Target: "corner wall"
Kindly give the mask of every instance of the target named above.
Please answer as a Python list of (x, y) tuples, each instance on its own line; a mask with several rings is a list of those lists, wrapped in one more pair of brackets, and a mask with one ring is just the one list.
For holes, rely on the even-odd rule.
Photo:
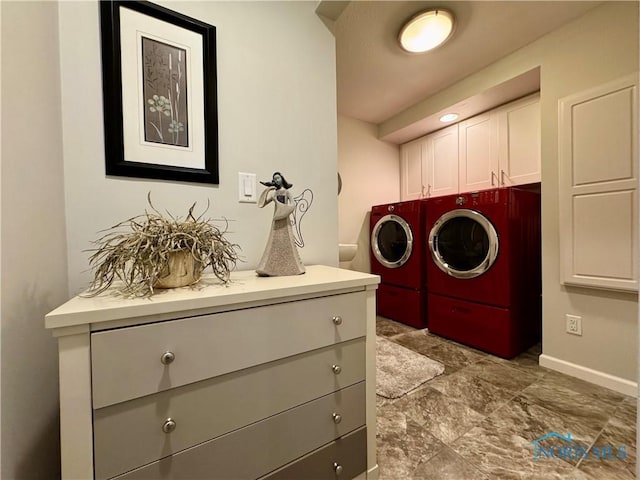
[(292, 184), (294, 197), (308, 187), (314, 194), (313, 203), (301, 223), (305, 245), (299, 252), (304, 263), (338, 265), (337, 194), (337, 143), (335, 75), (335, 40), (315, 13), (315, 2), (181, 2), (161, 1), (164, 6), (217, 27), (217, 62), (220, 180), (219, 186), (105, 176), (104, 169), (99, 15), (97, 2), (60, 2), (60, 38), (65, 179), (70, 293), (74, 294), (87, 287), (89, 279), (87, 250), (98, 231), (145, 211), (147, 192), (151, 192), (155, 207), (183, 217), (195, 201), (202, 210), (210, 200), (209, 216), (230, 219), (228, 239), (241, 245), (244, 260), (237, 269), (253, 269), (259, 261), (267, 240), (272, 214), (271, 208), (260, 209), (254, 204), (238, 203), (238, 172), (256, 172), (258, 180), (270, 180), (273, 171), (281, 171)]
[(371, 206), (399, 201), (399, 147), (394, 144), (377, 140), (377, 126), (363, 121), (339, 115), (338, 120), (338, 170), (342, 180), (342, 190), (338, 198), (339, 243), (358, 244), (355, 258), (342, 266), (364, 272), (370, 272), (369, 250), (370, 246), (369, 233), (369, 217)]
[(44, 315), (67, 299), (67, 289), (62, 144), (58, 45), (57, 2), (17, 2), (1, 1), (1, 42), (2, 47), (1, 70), (2, 74), (1, 213), (1, 361), (2, 450), (0, 478), (5, 479), (45, 479), (60, 478), (59, 444), (57, 342), (44, 327)]

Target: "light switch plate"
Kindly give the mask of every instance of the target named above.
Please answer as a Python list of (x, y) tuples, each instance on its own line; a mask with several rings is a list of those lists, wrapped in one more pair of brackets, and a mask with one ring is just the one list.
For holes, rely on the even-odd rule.
[(239, 202), (244, 203), (257, 203), (256, 189), (257, 191), (256, 178), (256, 173), (247, 173), (239, 172), (238, 175), (239, 185), (238, 183), (239, 191)]

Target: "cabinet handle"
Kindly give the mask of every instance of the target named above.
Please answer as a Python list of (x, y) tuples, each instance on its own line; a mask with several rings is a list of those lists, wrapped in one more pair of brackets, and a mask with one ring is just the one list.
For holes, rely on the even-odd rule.
[(342, 323), (342, 317), (340, 316), (333, 316), (332, 320), (335, 325), (341, 325)]
[(494, 179), (495, 175), (496, 176), (494, 171), (491, 171), (491, 186), (495, 186)]
[(338, 476), (342, 473), (343, 469), (343, 467), (339, 464), (336, 462), (333, 463), (333, 468), (336, 475)]
[(332, 368), (333, 373), (337, 375), (341, 373), (342, 369), (340, 365), (333, 364), (331, 368)]
[(428, 183), (427, 193), (427, 197), (430, 197), (431, 193), (431, 188), (433, 187), (429, 184)]
[(505, 184), (505, 179), (504, 181), (505, 175), (505, 174), (504, 170), (501, 170), (501, 186), (504, 186)]
[(167, 365), (171, 364), (175, 359), (175, 355), (172, 351), (168, 351), (164, 353), (163, 353), (160, 360), (162, 364)]
[(334, 412), (332, 415), (333, 420), (335, 424), (339, 424), (341, 422), (342, 418), (340, 414)]
[(168, 434), (172, 432), (176, 429), (176, 422), (171, 418), (167, 418), (164, 423), (162, 427), (163, 432)]

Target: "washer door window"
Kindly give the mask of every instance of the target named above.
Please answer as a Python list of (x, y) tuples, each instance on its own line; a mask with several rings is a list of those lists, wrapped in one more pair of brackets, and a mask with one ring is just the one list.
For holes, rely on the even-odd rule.
[(411, 256), (413, 245), (413, 235), (409, 224), (402, 218), (396, 215), (386, 215), (379, 220), (375, 225), (372, 231), (371, 238), (372, 251), (377, 261), (386, 267), (391, 268), (398, 268), (405, 264)]
[(434, 261), (439, 268), (446, 273), (456, 278), (468, 279), (481, 275), (491, 267), (497, 258), (499, 243), (497, 232), (489, 220), (479, 212), (466, 209), (457, 209), (449, 212), (441, 216), (435, 223), (429, 235), (429, 247)]

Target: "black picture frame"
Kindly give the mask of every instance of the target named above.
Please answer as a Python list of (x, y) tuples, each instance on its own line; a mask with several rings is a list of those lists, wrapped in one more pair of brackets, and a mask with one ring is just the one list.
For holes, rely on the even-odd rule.
[[(146, 1), (102, 0), (100, 5), (101, 39), (106, 175), (214, 184), (219, 184), (216, 43), (216, 27)], [(123, 11), (127, 18), (133, 14), (143, 22), (148, 21), (160, 26), (171, 35), (174, 30), (177, 36), (185, 31), (194, 39), (195, 51), (201, 51), (202, 59), (191, 53), (190, 62), (186, 63), (187, 54), (185, 53), (184, 78), (198, 78), (197, 86), (190, 92), (186, 87), (184, 97), (193, 99), (190, 130), (192, 137), (191, 149), (159, 142), (153, 143), (131, 140), (131, 135), (140, 139), (145, 128), (140, 119), (146, 115), (148, 105), (140, 87), (127, 82), (127, 95), (123, 95), (123, 59), (137, 58), (134, 69), (143, 70), (143, 61), (140, 54), (124, 51), (121, 35), (121, 15)], [(127, 122), (123, 114), (126, 110), (128, 119), (131, 103), (124, 105), (123, 98), (136, 97), (138, 122)], [(164, 155), (163, 160), (155, 163), (154, 147), (156, 153)], [(174, 157), (189, 160), (185, 162), (173, 161)], [(141, 153), (131, 153), (131, 149), (138, 149)], [(130, 72), (130, 60), (125, 69)], [(131, 46), (131, 40), (127, 39), (126, 44)]]

